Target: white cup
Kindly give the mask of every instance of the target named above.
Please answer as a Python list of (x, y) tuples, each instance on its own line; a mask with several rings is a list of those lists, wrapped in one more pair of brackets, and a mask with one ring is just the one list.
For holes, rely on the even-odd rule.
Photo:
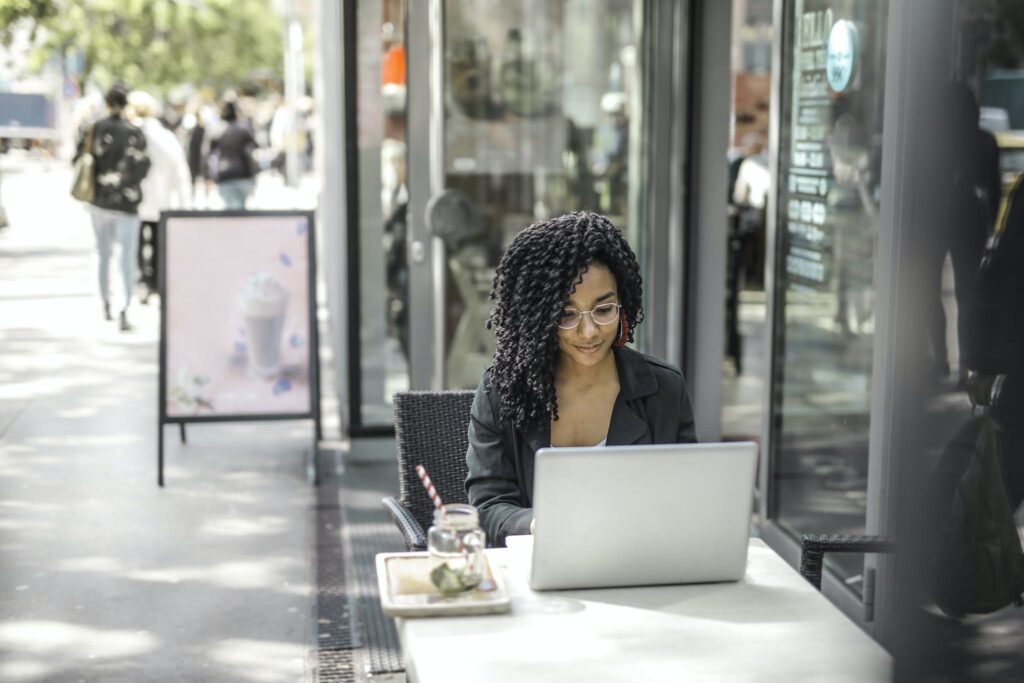
[(265, 379), (274, 377), (280, 373), (280, 350), (289, 293), (277, 279), (267, 273), (258, 273), (251, 278), (243, 288), (242, 299), (242, 309), (244, 325), (246, 331), (249, 367), (250, 375)]

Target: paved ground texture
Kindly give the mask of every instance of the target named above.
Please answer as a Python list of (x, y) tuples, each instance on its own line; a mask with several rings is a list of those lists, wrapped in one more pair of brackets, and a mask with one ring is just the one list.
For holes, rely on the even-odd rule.
[(103, 319), (94, 281), (93, 238), (85, 211), (67, 195), (71, 176), (64, 165), (3, 157), (2, 200), (11, 224), (0, 230), (0, 681), (298, 681), (311, 679), (315, 650), (312, 540), (314, 493), (306, 478), (305, 463), (312, 436), (303, 422), (190, 426), (188, 445), (178, 443), (176, 430), (168, 429), (167, 489), (155, 487), (158, 304), (133, 307), (134, 332), (122, 333)]

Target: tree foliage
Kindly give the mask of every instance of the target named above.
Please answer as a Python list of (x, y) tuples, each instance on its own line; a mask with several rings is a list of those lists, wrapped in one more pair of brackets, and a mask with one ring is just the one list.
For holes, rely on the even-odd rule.
[(14, 31), (29, 29), (33, 38), (35, 65), (40, 66), (55, 55), (80, 55), (81, 72), (76, 75), (82, 85), (90, 81), (103, 88), (120, 81), (132, 87), (144, 87), (161, 93), (183, 83), (220, 89), (239, 86), (251, 72), (281, 74), (283, 18), (271, 8), (272, 0), (0, 0), (0, 37), (8, 44)]

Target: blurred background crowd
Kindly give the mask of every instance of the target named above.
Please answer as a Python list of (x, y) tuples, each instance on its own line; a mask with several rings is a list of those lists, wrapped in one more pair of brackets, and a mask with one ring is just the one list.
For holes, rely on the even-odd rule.
[[(310, 92), (310, 43), (307, 30), (310, 12), (307, 2), (247, 0), (155, 0), (143, 2), (110, 3), (91, 0), (21, 0), (0, 3), (0, 151), (27, 150), (39, 154), (69, 158), (84, 127), (104, 114), (103, 91), (118, 83), (136, 92), (134, 118), (140, 105), (176, 136), (187, 157), (199, 208), (206, 204), (210, 144), (224, 129), (223, 109), (228, 102), (236, 110), (239, 123), (251, 131), (259, 147), (255, 154), (260, 170), (274, 170), (294, 185), (299, 174), (310, 171), (316, 112)], [(294, 150), (295, 159), (289, 166), (288, 151)], [(296, 68), (282, 70), (290, 60)]]

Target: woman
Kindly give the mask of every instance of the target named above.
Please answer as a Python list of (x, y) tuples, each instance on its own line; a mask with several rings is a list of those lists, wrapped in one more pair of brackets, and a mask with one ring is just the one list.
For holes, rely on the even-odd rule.
[(159, 121), (160, 105), (154, 97), (143, 91), (134, 91), (129, 94), (129, 119), (144, 132), (151, 164), (149, 172), (141, 183), (142, 197), (138, 210), (141, 226), (137, 257), (140, 279), (147, 289), (141, 303), (147, 303), (149, 296), (158, 291), (158, 227), (161, 211), (192, 208), (192, 183), (184, 151), (176, 136)]
[(251, 130), (239, 122), (236, 105), (230, 101), (223, 104), (221, 116), (226, 128), (211, 142), (208, 160), (208, 175), (217, 183), (217, 188), (227, 210), (244, 210), (248, 199), (255, 187), (255, 179), (258, 169), (254, 156), (257, 144)]
[(151, 168), (145, 135), (125, 118), (124, 113), (128, 103), (128, 90), (121, 85), (114, 85), (104, 96), (109, 115), (83, 128), (73, 161), (87, 153), (93, 157), (93, 176), (95, 180), (95, 192), (89, 203), (99, 259), (98, 278), (105, 320), (112, 320), (109, 274), (109, 265), (115, 243), (120, 245), (120, 268), (123, 285), (123, 305), (119, 314), (119, 326), (121, 331), (127, 332), (133, 329), (127, 315), (134, 288), (134, 269), (139, 227), (138, 207), (142, 199), (141, 184)]
[(484, 372), (471, 409), (467, 463), (469, 472), (466, 484), (469, 501), (479, 509), (482, 525), (491, 544), (503, 547), (507, 536), (532, 533), (534, 520), (532, 509), (534, 457), (538, 448), (691, 442), (696, 441), (692, 411), (683, 378), (678, 368), (625, 347), (643, 317), (641, 278), (636, 258), (620, 231), (604, 216), (581, 211), (532, 225), (515, 238), (498, 266), (491, 297), (495, 304), (487, 325), (496, 332), (497, 346), (493, 365)]

